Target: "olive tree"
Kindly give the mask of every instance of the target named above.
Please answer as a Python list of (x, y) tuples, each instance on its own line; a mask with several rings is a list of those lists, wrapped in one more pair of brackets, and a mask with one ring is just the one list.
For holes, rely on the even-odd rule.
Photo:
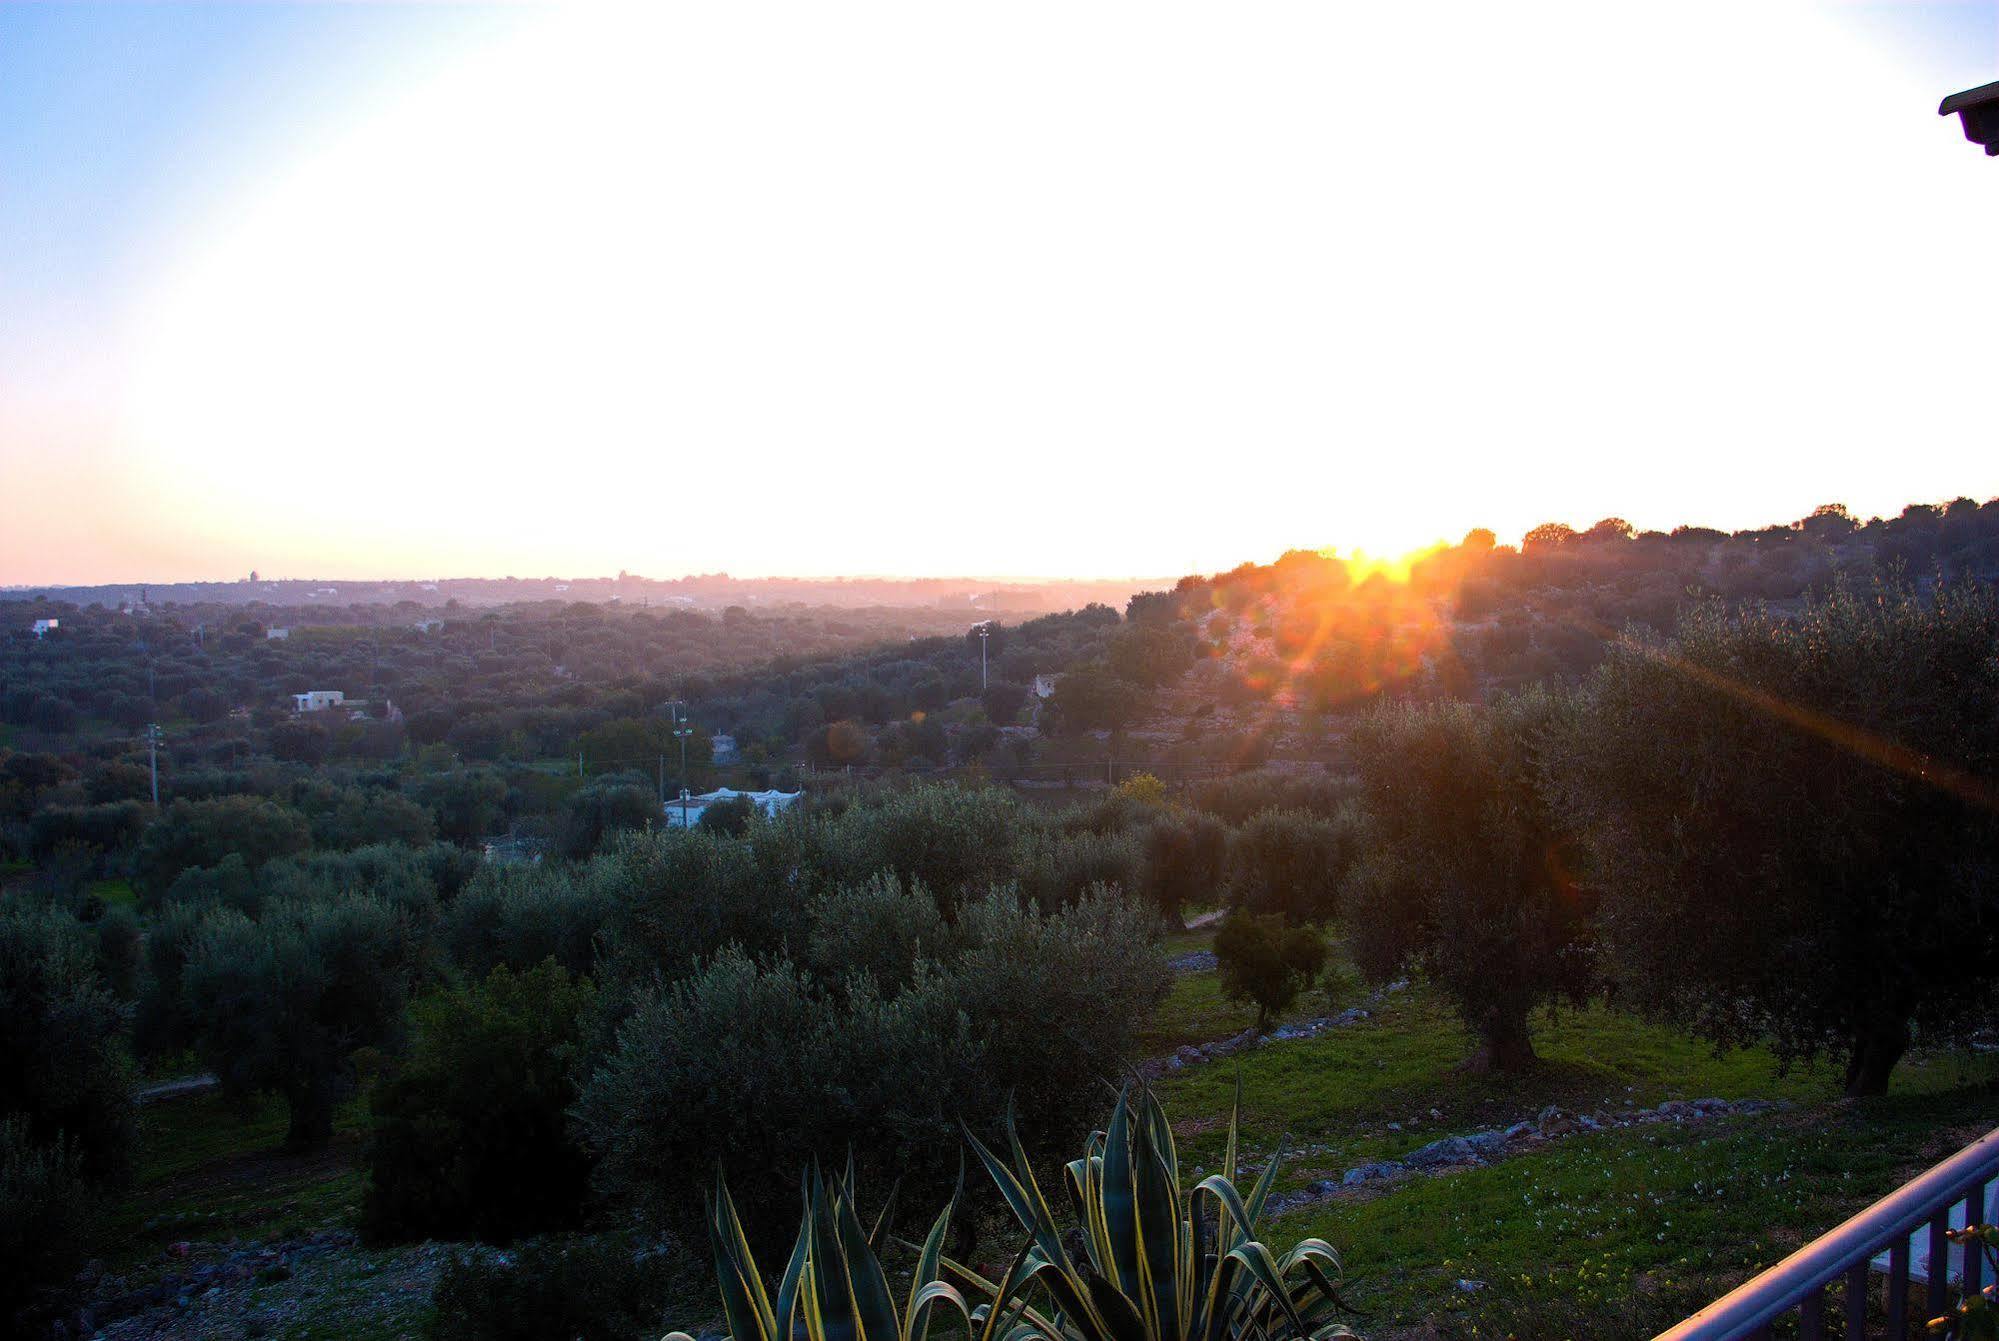
[(1417, 967), (1439, 986), (1480, 1042), (1471, 1067), (1515, 1069), (1535, 1060), (1528, 1024), (1532, 1010), (1562, 997), (1581, 999), (1592, 982), (1587, 899), (1568, 874), (1560, 831), (1538, 785), (1540, 740), (1565, 712), (1561, 701), (1537, 692), (1484, 706), (1454, 702), (1381, 708), (1357, 723), (1351, 741), (1362, 784), (1375, 848), (1348, 886), (1345, 913), (1352, 949), (1363, 973), (1377, 982)]
[(1604, 895), (1603, 927), (1628, 997), (1725, 1045), (1769, 1039), (1783, 1059), (1829, 1056), (1844, 1062), (1849, 1094), (1880, 1094), (1916, 1030), (1931, 1038), (1974, 1027), (1988, 1014), (1990, 976), (1999, 968), (1999, 683), (1999, 605), (1989, 588), (1940, 587), (1928, 596), (1894, 583), (1864, 592), (1841, 586), (1794, 617), (1708, 604), (1689, 611), (1671, 642), (1624, 641), (1593, 676), (1582, 715), (1564, 735), (1551, 781), (1578, 824)]
[(403, 1024), (417, 950), (407, 916), (372, 895), (346, 895), (338, 898), (288, 901), (271, 906), (257, 922), (229, 908), (211, 911), (193, 937), (181, 973), (182, 990), (201, 1053), (230, 1091), (280, 1093), (290, 1107), (287, 1144), (297, 1149), (323, 1145), (331, 1138), (334, 1107), (351, 1086), (353, 1052), (393, 1041)]

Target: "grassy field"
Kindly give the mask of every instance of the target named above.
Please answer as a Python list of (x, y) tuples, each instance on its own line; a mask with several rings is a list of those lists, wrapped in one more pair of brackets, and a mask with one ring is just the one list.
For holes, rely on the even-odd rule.
[(287, 1114), (283, 1102), (273, 1096), (242, 1107), (214, 1093), (145, 1106), (140, 1111), (139, 1161), (134, 1186), (106, 1216), (104, 1249), (110, 1265), (144, 1261), (179, 1239), (273, 1239), (324, 1226), (352, 1224), (364, 1187), (359, 1161), (367, 1117), (360, 1103), (349, 1103), (336, 1115), (335, 1140), (327, 1150), (300, 1156), (282, 1150)]
[[(1420, 984), (1376, 998), (1373, 1019), (1310, 1039), (1276, 1043), (1170, 1076), (1160, 1089), (1180, 1135), (1183, 1177), (1215, 1165), (1237, 1076), (1242, 1079), (1244, 1137), (1254, 1159), (1284, 1140), (1293, 1151), (1278, 1186), (1287, 1191), (1438, 1139), (1531, 1118), (1548, 1104), (1606, 1114), (1676, 1098), (1773, 1099), (1791, 1106), (1769, 1114), (1572, 1135), (1502, 1162), (1378, 1185), (1355, 1197), (1307, 1205), (1268, 1221), (1266, 1237), (1279, 1247), (1307, 1234), (1327, 1238), (1345, 1257), (1361, 1333), (1378, 1341), (1515, 1336), (1517, 1341), (1649, 1337), (1999, 1122), (1999, 1064), (1955, 1055), (1916, 1056), (1902, 1064), (1890, 1097), (1854, 1104), (1837, 1099), (1837, 1076), (1824, 1069), (1784, 1071), (1761, 1049), (1717, 1055), (1704, 1045), (1600, 1006), (1536, 1020), (1540, 1064), (1525, 1076), (1472, 1075), (1458, 1068), (1473, 1044), (1445, 1006)], [(340, 1111), (333, 1148), (312, 1156), (283, 1153), (284, 1108), (274, 1099), (244, 1109), (212, 1095), (144, 1108), (139, 1182), (108, 1217), (103, 1252), (112, 1271), (156, 1269), (177, 1241), (274, 1241), (323, 1227), (352, 1227), (361, 1201), (365, 1113), (357, 1102)], [(288, 1338), (413, 1336), (427, 1310), (421, 1299), (385, 1306), (383, 1280), (428, 1281), (401, 1258), (354, 1248), (317, 1278), (311, 1302), (269, 1332)], [(1145, 1055), (1233, 1035), (1250, 1023), (1251, 1011), (1222, 999), (1216, 972), (1181, 973), (1141, 1039)], [(1337, 954), (1332, 989), (1304, 1000), (1292, 1018), (1325, 1015), (1371, 998)], [(1169, 956), (1206, 948), (1210, 931), (1172, 937)], [(299, 1290), (273, 1287), (270, 1298), (297, 1298)]]
[(122, 878), (93, 880), (89, 885), (86, 892), (97, 897), (106, 905), (137, 908), (137, 896), (128, 879)]
[[(1522, 1076), (1472, 1075), (1458, 1068), (1473, 1043), (1442, 1002), (1419, 985), (1383, 998), (1374, 1020), (1309, 1039), (1276, 1044), (1175, 1075), (1160, 1086), (1189, 1167), (1216, 1163), (1236, 1078), (1242, 1078), (1244, 1140), (1261, 1152), (1282, 1140), (1304, 1153), (1288, 1161), (1278, 1187), (1292, 1190), (1370, 1160), (1396, 1157), (1433, 1140), (1533, 1118), (1547, 1104), (1605, 1114), (1675, 1098), (1777, 1099), (1793, 1107), (1759, 1116), (1578, 1134), (1500, 1163), (1409, 1179), (1354, 1198), (1308, 1206), (1272, 1221), (1272, 1240), (1320, 1235), (1344, 1254), (1367, 1336), (1644, 1337), (1695, 1309), (1999, 1122), (1999, 1065), (1958, 1055), (1914, 1056), (1900, 1068), (1890, 1097), (1854, 1104), (1837, 1098), (1838, 1077), (1824, 1068), (1784, 1070), (1762, 1049), (1716, 1055), (1710, 1047), (1601, 1006), (1536, 1020), (1537, 1067)], [(1249, 1011), (1224, 1001), (1212, 972), (1180, 975), (1147, 1036), (1154, 1046), (1229, 1035), (1249, 1023)], [(1294, 1019), (1351, 1004), (1359, 993), (1347, 977), (1331, 998), (1305, 1001)]]

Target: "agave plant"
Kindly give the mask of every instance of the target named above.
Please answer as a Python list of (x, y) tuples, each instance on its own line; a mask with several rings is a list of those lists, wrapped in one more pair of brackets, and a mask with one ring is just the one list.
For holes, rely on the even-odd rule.
[[(952, 1198), (933, 1224), (921, 1249), (904, 1305), (899, 1310), (876, 1251), (895, 1198), (869, 1231), (863, 1228), (856, 1205), (852, 1164), (841, 1178), (830, 1181), (816, 1168), (807, 1178), (804, 1190), (805, 1214), (791, 1255), (774, 1297), (766, 1287), (725, 1182), (720, 1177), (709, 1205), (709, 1228), (722, 1302), (733, 1341), (792, 1341), (801, 1335), (808, 1341), (925, 1341), (934, 1304), (944, 1300), (969, 1321), (971, 1314), (958, 1290), (940, 1279), (941, 1254), (956, 1199)], [(662, 1341), (692, 1341), (685, 1333), (674, 1332)]]
[(1107, 1130), (1092, 1134), (1083, 1157), (1066, 1166), (1081, 1252), (1073, 1251), (1041, 1192), (1011, 1119), (1006, 1126), (1012, 1161), (1003, 1161), (968, 1132), (968, 1138), (1029, 1237), (997, 1284), (942, 1255), (957, 1197), (946, 1204), (920, 1247), (904, 1305), (899, 1310), (876, 1252), (889, 1210), (866, 1232), (856, 1209), (852, 1168), (832, 1183), (816, 1170), (806, 1179), (804, 1221), (774, 1298), (767, 1290), (725, 1185), (719, 1178), (708, 1216), (722, 1300), (736, 1341), (924, 1341), (939, 1303), (958, 1312), (972, 1341), (1319, 1341), (1355, 1335), (1332, 1316), (1345, 1307), (1337, 1292), (1341, 1269), (1335, 1250), (1320, 1239), (1304, 1239), (1279, 1258), (1254, 1236), (1254, 1226), (1275, 1181), (1278, 1162), (1273, 1156), (1246, 1201), (1234, 1187), (1240, 1093), (1230, 1123), (1222, 1170), (1183, 1194), (1172, 1130), (1155, 1096), (1144, 1089), (1121, 1094)]
[(1083, 1157), (1067, 1165), (1067, 1184), (1077, 1221), (1080, 1252), (1074, 1250), (1042, 1193), (1010, 1119), (1007, 1130), (1011, 1160), (1004, 1161), (968, 1132), (968, 1138), (1029, 1238), (997, 1284), (954, 1262), (941, 1261), (945, 1274), (982, 1302), (969, 1314), (979, 1341), (1318, 1341), (1355, 1335), (1333, 1317), (1346, 1307), (1338, 1293), (1341, 1265), (1330, 1244), (1306, 1238), (1279, 1257), (1255, 1237), (1255, 1225), (1275, 1181), (1279, 1160), (1273, 1155), (1246, 1200), (1235, 1188), (1239, 1086), (1221, 1170), (1182, 1193), (1173, 1134), (1163, 1109), (1149, 1089), (1121, 1093), (1107, 1130), (1092, 1134)]

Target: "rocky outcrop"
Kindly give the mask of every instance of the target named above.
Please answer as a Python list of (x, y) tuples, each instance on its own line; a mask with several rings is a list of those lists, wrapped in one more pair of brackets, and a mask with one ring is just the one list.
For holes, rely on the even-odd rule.
[(1388, 996), (1406, 989), (1407, 981), (1397, 981), (1374, 992), (1361, 1006), (1352, 1007), (1337, 1014), (1283, 1025), (1264, 1035), (1252, 1027), (1230, 1037), (1203, 1044), (1181, 1046), (1172, 1053), (1140, 1063), (1138, 1070), (1141, 1077), (1151, 1080), (1252, 1048), (1258, 1048), (1284, 1042), (1317, 1037), (1329, 1031), (1349, 1027), (1369, 1020)]
[(1658, 1124), (1679, 1125), (1727, 1116), (1750, 1116), (1788, 1107), (1787, 1103), (1757, 1099), (1729, 1100), (1706, 1098), (1694, 1100), (1670, 1100), (1654, 1108), (1580, 1115), (1551, 1104), (1532, 1120), (1433, 1141), (1394, 1160), (1376, 1161), (1350, 1168), (1339, 1178), (1320, 1179), (1300, 1190), (1270, 1198), (1269, 1211), (1274, 1215), (1351, 1194), (1370, 1185), (1429, 1175), (1450, 1169), (1495, 1163), (1576, 1134)]

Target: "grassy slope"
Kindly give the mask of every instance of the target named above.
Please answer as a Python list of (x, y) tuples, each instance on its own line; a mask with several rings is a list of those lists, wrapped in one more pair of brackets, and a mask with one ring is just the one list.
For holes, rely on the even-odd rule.
[(270, 1097), (243, 1107), (212, 1094), (146, 1106), (141, 1110), (138, 1173), (131, 1191), (107, 1214), (105, 1248), (112, 1264), (142, 1260), (180, 1239), (275, 1238), (322, 1226), (351, 1224), (360, 1203), (364, 1178), (358, 1163), (366, 1116), (358, 1104), (345, 1105), (337, 1115), (335, 1141), (327, 1151), (300, 1156), (282, 1151), (287, 1115), (283, 1101)]
[[(1250, 1052), (1169, 1078), (1161, 1089), (1182, 1135), (1184, 1166), (1214, 1164), (1238, 1069), (1242, 1078), (1245, 1140), (1262, 1151), (1284, 1136), (1292, 1147), (1315, 1147), (1288, 1161), (1279, 1188), (1293, 1188), (1446, 1136), (1529, 1118), (1550, 1102), (1585, 1112), (1652, 1106), (1667, 1098), (1770, 1098), (1797, 1104), (1789, 1113), (1569, 1137), (1529, 1156), (1403, 1183), (1369, 1199), (1312, 1206), (1273, 1221), (1271, 1237), (1285, 1243), (1308, 1233), (1329, 1239), (1347, 1259), (1368, 1335), (1431, 1335), (1417, 1320), (1440, 1317), (1451, 1335), (1642, 1337), (1705, 1302), (1999, 1121), (1999, 1067), (1954, 1056), (1914, 1058), (1902, 1065), (1890, 1098), (1857, 1105), (1836, 1102), (1837, 1078), (1822, 1068), (1783, 1072), (1761, 1049), (1725, 1053), (1600, 1006), (1536, 1021), (1541, 1065), (1526, 1077), (1472, 1076), (1456, 1069), (1472, 1043), (1443, 1004), (1420, 986), (1388, 998), (1372, 1023)], [(1148, 1034), (1152, 1045), (1224, 1036), (1245, 1026), (1249, 1012), (1222, 1001), (1212, 972), (1182, 975)], [(1293, 1015), (1323, 1014), (1328, 1003), (1315, 999)], [(1461, 1278), (1485, 1282), (1474, 1294), (1458, 1289)]]
[[(1447, 1009), (1420, 985), (1386, 998), (1374, 1021), (1317, 1038), (1275, 1045), (1170, 1077), (1161, 1088), (1181, 1133), (1183, 1173), (1215, 1162), (1237, 1071), (1243, 1083), (1245, 1141), (1257, 1152), (1283, 1138), (1311, 1149), (1288, 1161), (1279, 1187), (1291, 1188), (1439, 1138), (1529, 1117), (1550, 1102), (1587, 1112), (1705, 1096), (1788, 1099), (1797, 1107), (1777, 1115), (1569, 1137), (1529, 1156), (1398, 1184), (1368, 1199), (1313, 1205), (1272, 1221), (1268, 1237), (1282, 1245), (1308, 1233), (1329, 1239), (1346, 1257), (1366, 1336), (1642, 1337), (1692, 1310), (1999, 1121), (1999, 1065), (1947, 1056), (1910, 1059), (1889, 1098), (1851, 1106), (1835, 1101), (1836, 1078), (1823, 1070), (1781, 1074), (1771, 1055), (1755, 1050), (1726, 1054), (1601, 1007), (1536, 1022), (1542, 1065), (1525, 1078), (1471, 1076), (1455, 1069), (1472, 1045)], [(333, 1151), (313, 1158), (282, 1155), (283, 1106), (272, 1100), (242, 1111), (213, 1096), (144, 1109), (140, 1180), (109, 1218), (106, 1253), (114, 1270), (142, 1269), (177, 1239), (273, 1239), (321, 1225), (352, 1225), (364, 1185), (357, 1161), (365, 1116), (355, 1104), (342, 1110)], [(1143, 1037), (1147, 1054), (1239, 1032), (1251, 1013), (1222, 999), (1214, 972), (1182, 974)], [(344, 1281), (284, 1335), (337, 1335)], [(1305, 1001), (1293, 1017), (1321, 1014), (1362, 999), (1349, 971), (1331, 996)], [(1206, 933), (1175, 936), (1169, 954), (1204, 948)], [(1459, 1290), (1460, 1278), (1485, 1282), (1475, 1294)], [(388, 1336), (421, 1321), (405, 1314)]]

